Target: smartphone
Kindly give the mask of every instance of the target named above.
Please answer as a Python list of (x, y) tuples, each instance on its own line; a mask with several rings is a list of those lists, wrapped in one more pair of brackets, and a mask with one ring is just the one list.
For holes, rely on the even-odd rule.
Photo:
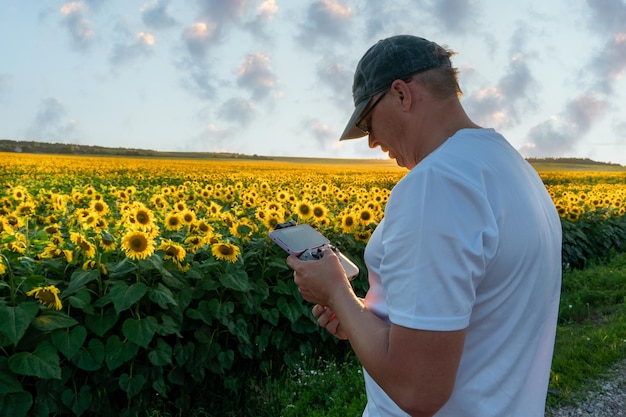
[(295, 255), (304, 260), (312, 260), (321, 258), (323, 249), (327, 247), (334, 251), (338, 258), (349, 280), (355, 279), (359, 272), (359, 268), (348, 258), (340, 252), (337, 248), (333, 246), (327, 238), (314, 228), (307, 224), (302, 224), (298, 225), (293, 222), (278, 224), (275, 229), (269, 233), (270, 239), (288, 253)]

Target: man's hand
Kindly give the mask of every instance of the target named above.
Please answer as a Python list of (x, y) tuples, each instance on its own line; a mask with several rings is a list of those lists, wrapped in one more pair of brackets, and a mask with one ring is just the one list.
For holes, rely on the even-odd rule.
[(333, 310), (329, 307), (321, 306), (323, 305), (316, 304), (313, 308), (312, 312), (313, 316), (317, 318), (317, 321), (320, 326), (325, 328), (328, 332), (338, 339), (343, 340), (347, 340), (347, 335), (343, 332), (339, 321)]

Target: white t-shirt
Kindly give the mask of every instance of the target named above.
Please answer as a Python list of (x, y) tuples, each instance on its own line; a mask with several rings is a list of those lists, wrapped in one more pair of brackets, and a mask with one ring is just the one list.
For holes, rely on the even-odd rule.
[[(465, 129), (458, 132), (413, 168), (393, 189), (386, 207), (384, 220), (376, 228), (365, 251), (370, 287), (365, 300), (367, 308), (386, 321), (409, 328), (437, 331), (468, 330), (452, 397), (435, 416), (474, 417), (543, 417), (553, 351), (560, 293), (561, 273), (561, 224), (553, 203), (537, 173), (502, 136), (491, 129)], [(368, 417), (407, 416), (365, 372), (368, 403), (363, 415)]]

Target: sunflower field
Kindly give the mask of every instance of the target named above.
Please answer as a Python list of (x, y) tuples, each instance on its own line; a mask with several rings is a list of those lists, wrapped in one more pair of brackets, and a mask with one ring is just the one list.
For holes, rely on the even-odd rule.
[[(352, 282), (358, 294), (364, 294), (368, 285), (361, 254), (372, 232), (382, 217), (391, 188), (407, 172), (387, 163), (319, 164), (255, 160), (224, 160), (101, 158), (0, 153), (0, 331), (0, 409), (12, 416), (85, 415), (135, 415), (159, 403), (184, 412), (200, 405), (224, 403), (250, 389), (250, 377), (275, 374), (296, 363), (303, 356), (342, 356), (344, 348), (319, 329), (310, 312), (310, 306), (300, 298), (285, 260), (286, 254), (266, 237), (276, 224), (292, 220), (309, 223), (321, 231), (361, 268), (361, 275)], [(626, 248), (626, 172), (540, 172), (562, 219), (564, 234), (564, 267), (581, 268), (589, 261)]]

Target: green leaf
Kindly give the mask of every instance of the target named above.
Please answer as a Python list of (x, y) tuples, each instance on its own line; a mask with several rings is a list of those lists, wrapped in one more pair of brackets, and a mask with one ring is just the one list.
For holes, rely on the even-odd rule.
[(105, 356), (105, 347), (99, 339), (91, 338), (86, 348), (85, 346), (81, 347), (76, 355), (72, 358), (71, 362), (75, 364), (79, 368), (88, 371), (96, 371), (102, 368), (102, 364)]
[(143, 388), (145, 384), (146, 380), (144, 376), (140, 374), (132, 376), (132, 377), (125, 373), (120, 376), (119, 381), (119, 387), (127, 393), (128, 397), (132, 397), (138, 394)]
[(158, 326), (157, 320), (153, 316), (149, 316), (142, 319), (130, 319), (125, 320), (122, 326), (122, 332), (124, 336), (134, 343), (142, 347), (147, 348), (155, 333)]
[(92, 401), (92, 395), (90, 387), (84, 384), (81, 388), (79, 393), (75, 393), (73, 390), (69, 389), (64, 390), (61, 396), (61, 399), (64, 405), (71, 409), (75, 416), (81, 416), (89, 407)]
[(277, 302), (277, 306), (279, 310), (284, 316), (288, 318), (291, 323), (295, 323), (299, 319), (302, 314), (302, 309), (300, 305), (297, 305), (295, 301), (290, 302), (289, 303), (285, 297), (280, 297)]
[(195, 349), (195, 345), (192, 343), (188, 343), (183, 345), (177, 344), (174, 349), (174, 356), (178, 365), (182, 366), (186, 364), (192, 360)]
[(123, 343), (117, 335), (112, 335), (107, 340), (105, 348), (106, 365), (109, 370), (113, 371), (126, 362), (134, 358), (137, 353), (139, 348), (136, 344), (124, 341)]
[(293, 295), (297, 294), (297, 288), (293, 282), (294, 281), (278, 281), (276, 285), (272, 289), (274, 293), (288, 295)]
[(203, 300), (199, 302), (197, 309), (189, 308), (186, 312), (187, 316), (193, 319), (197, 319), (201, 320), (208, 325), (212, 324), (213, 319), (217, 318), (220, 310), (220, 306), (219, 301), (215, 299), (211, 299), (210, 301)]
[(7, 369), (0, 369), (0, 396), (11, 393), (15, 393), (23, 391), (22, 385), (12, 372)]
[(247, 328), (247, 324), (245, 320), (240, 318), (235, 322), (229, 323), (228, 327), (231, 334), (236, 335), (240, 343), (250, 344), (250, 341)]
[(63, 296), (71, 295), (82, 289), (90, 282), (96, 280), (99, 276), (100, 272), (97, 270), (86, 270), (78, 269), (71, 275), (69, 284), (67, 288), (63, 291)]
[(61, 379), (61, 370), (59, 357), (55, 348), (48, 341), (43, 341), (38, 344), (34, 352), (22, 352), (12, 355), (8, 360), (8, 366), (11, 371), (17, 374), (37, 377), (44, 379), (54, 378), (55, 379)]
[(261, 315), (264, 319), (270, 323), (275, 326), (278, 324), (279, 316), (279, 312), (277, 309), (273, 308), (271, 309), (265, 309), (261, 310)]
[(209, 276), (205, 276), (200, 280), (196, 286), (196, 288), (200, 290), (211, 291), (218, 289), (220, 287), (220, 283), (215, 280)]
[(130, 259), (125, 257), (122, 261), (116, 264), (110, 266), (106, 264), (109, 274), (109, 278), (112, 279), (122, 278), (137, 270), (137, 265), (133, 263)]
[(218, 362), (221, 367), (223, 373), (223, 370), (228, 370), (231, 368), (234, 361), (234, 352), (230, 349), (226, 351), (222, 351), (218, 353)]
[(41, 331), (50, 331), (58, 329), (71, 327), (77, 324), (79, 322), (62, 311), (56, 311), (47, 309), (43, 311), (41, 315), (35, 318), (32, 323), (35, 328)]
[(0, 409), (5, 416), (18, 417), (26, 417), (33, 403), (33, 399), (31, 394), (24, 391), (0, 396)]
[(109, 293), (113, 302), (116, 312), (119, 313), (131, 307), (145, 295), (147, 291), (147, 287), (143, 282), (135, 283), (129, 286), (123, 281), (116, 281), (112, 286)]
[(162, 323), (158, 325), (157, 332), (159, 335), (164, 336), (175, 334), (182, 339), (181, 330), (181, 323), (177, 321), (169, 315), (163, 314), (161, 316)]
[(237, 270), (230, 274), (224, 274), (220, 275), (219, 280), (224, 287), (243, 292), (250, 290), (250, 286), (249, 279), (247, 273), (243, 270)]
[(114, 313), (112, 309), (107, 309), (109, 310), (103, 311), (99, 314), (93, 315), (85, 315), (85, 323), (88, 329), (97, 335), (101, 337), (109, 330), (113, 327), (119, 318), (119, 315)]
[(69, 302), (71, 306), (83, 310), (87, 314), (93, 314), (93, 307), (91, 304), (91, 294), (89, 290), (84, 288), (78, 290), (75, 294), (68, 297)]
[(14, 307), (4, 305), (0, 305), (0, 330), (15, 346), (24, 334), (39, 310), (38, 303), (26, 302)]
[(71, 329), (60, 329), (52, 333), (51, 339), (53, 344), (66, 358), (71, 360), (79, 351), (86, 339), (87, 331), (84, 326), (80, 325)]
[(159, 304), (160, 307), (166, 309), (168, 304), (176, 306), (177, 304), (176, 300), (171, 290), (159, 282), (155, 288), (150, 288), (148, 291), (149, 297), (152, 302)]
[(157, 341), (157, 345), (154, 349), (149, 352), (148, 357), (151, 363), (156, 366), (161, 366), (168, 365), (172, 363), (172, 349), (170, 345), (162, 339), (160, 337)]

